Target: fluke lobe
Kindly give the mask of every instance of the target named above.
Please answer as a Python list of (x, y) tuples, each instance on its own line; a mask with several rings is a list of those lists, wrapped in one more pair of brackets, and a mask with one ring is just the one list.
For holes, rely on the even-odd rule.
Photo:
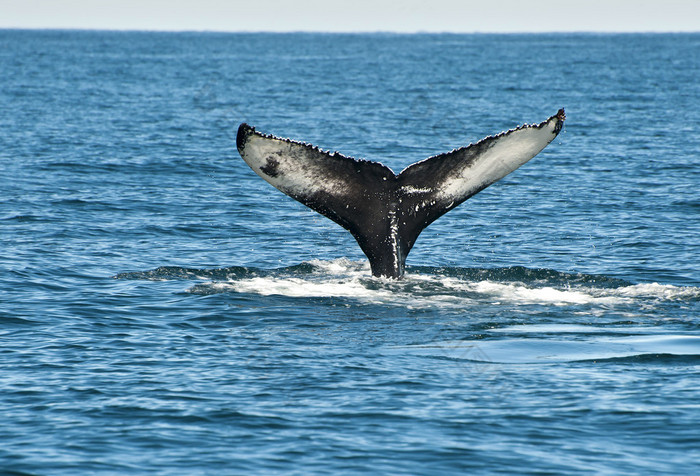
[(406, 258), (422, 230), (438, 218), (488, 186), (512, 172), (543, 150), (561, 131), (565, 118), (564, 108), (540, 124), (524, 125), (483, 139), (476, 143), (414, 163), (397, 175), (389, 168), (380, 163), (357, 159), (321, 150), (315, 146), (258, 132), (246, 123), (240, 124), (237, 135), (237, 148), (244, 161), (260, 176), (279, 190), (339, 224), (353, 235), (370, 262), (372, 274), (378, 277), (402, 278)]

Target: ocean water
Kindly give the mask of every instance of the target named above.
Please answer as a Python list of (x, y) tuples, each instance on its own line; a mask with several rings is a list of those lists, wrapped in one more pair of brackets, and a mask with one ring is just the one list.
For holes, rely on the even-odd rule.
[[(696, 474), (700, 468), (700, 108), (700, 35), (388, 35), (147, 33), (3, 30), (0, 34), (0, 468), (2, 474)], [(402, 281), (377, 279), (349, 233), (272, 188), (249, 169), (235, 150), (236, 127), (244, 120), (261, 130), (385, 164), (397, 172), (411, 163), (518, 125), (543, 120), (565, 106), (568, 118), (563, 132), (537, 158), (436, 221), (420, 235)]]

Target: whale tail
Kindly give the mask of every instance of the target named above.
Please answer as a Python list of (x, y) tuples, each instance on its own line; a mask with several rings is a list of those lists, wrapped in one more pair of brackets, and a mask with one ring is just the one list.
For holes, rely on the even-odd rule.
[(512, 172), (535, 156), (555, 138), (564, 125), (565, 113), (563, 109), (539, 124), (525, 125), (483, 139), (476, 143), (414, 163), (397, 175), (389, 168), (380, 163), (357, 159), (324, 151), (311, 145), (260, 133), (245, 123), (240, 125), (237, 136), (237, 148), (244, 161), (260, 176), (279, 190), (339, 224), (351, 233), (369, 260), (373, 276), (399, 278), (403, 276), (406, 258), (420, 233), (431, 223), (475, 194)]

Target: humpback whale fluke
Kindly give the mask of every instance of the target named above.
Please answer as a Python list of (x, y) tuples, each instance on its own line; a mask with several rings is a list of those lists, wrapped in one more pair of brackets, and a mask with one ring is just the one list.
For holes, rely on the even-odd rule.
[(389, 168), (380, 163), (348, 157), (324, 151), (311, 145), (260, 133), (246, 123), (240, 124), (237, 135), (237, 148), (244, 161), (260, 176), (279, 190), (339, 224), (352, 234), (369, 260), (373, 276), (402, 278), (406, 258), (422, 230), (438, 218), (480, 191), (512, 172), (535, 156), (555, 138), (562, 128), (565, 118), (564, 110), (560, 109), (557, 113), (539, 124), (525, 125), (483, 139), (467, 146), (414, 163), (397, 175)]

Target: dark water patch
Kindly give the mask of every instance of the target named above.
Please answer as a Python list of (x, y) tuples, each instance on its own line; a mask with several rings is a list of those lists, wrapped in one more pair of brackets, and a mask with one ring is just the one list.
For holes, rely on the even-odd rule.
[(667, 353), (648, 353), (622, 357), (617, 357), (585, 360), (581, 361), (582, 363), (605, 364), (628, 364), (633, 365), (637, 364), (646, 366), (653, 365), (658, 366), (662, 368), (666, 368), (678, 366), (683, 367), (694, 367), (700, 365), (700, 348), (697, 355), (679, 355)]
[(4, 311), (0, 311), (0, 330), (4, 330), (6, 328), (10, 328), (16, 326), (29, 326), (38, 324), (39, 322), (33, 319), (25, 317), (18, 317), (10, 312)]
[(64, 170), (76, 175), (91, 174), (95, 172), (95, 171), (113, 173), (124, 169), (123, 165), (117, 163), (101, 162), (79, 162), (61, 161), (59, 162), (44, 162), (38, 169), (47, 172), (64, 171)]
[(14, 222), (21, 223), (30, 223), (47, 222), (51, 220), (44, 216), (31, 214), (21, 214), (19, 215), (12, 215), (1, 218), (0, 217), (0, 221)]
[(246, 277), (262, 275), (267, 273), (254, 268), (238, 267), (234, 267), (215, 269), (207, 269), (185, 268), (174, 266), (164, 266), (151, 270), (145, 271), (127, 272), (119, 273), (112, 278), (116, 279), (157, 281), (164, 280), (195, 280), (200, 279), (229, 280)]
[(276, 269), (266, 269), (251, 267), (231, 266), (233, 267), (210, 269), (186, 268), (174, 266), (164, 266), (151, 270), (119, 273), (113, 276), (114, 279), (145, 280), (182, 280), (209, 279), (217, 281), (226, 281), (254, 277), (302, 277), (311, 275), (324, 269), (318, 265), (308, 262)]
[(673, 205), (683, 208), (689, 211), (696, 212), (700, 212), (700, 200), (695, 201), (691, 200), (681, 200), (677, 201), (673, 201)]

